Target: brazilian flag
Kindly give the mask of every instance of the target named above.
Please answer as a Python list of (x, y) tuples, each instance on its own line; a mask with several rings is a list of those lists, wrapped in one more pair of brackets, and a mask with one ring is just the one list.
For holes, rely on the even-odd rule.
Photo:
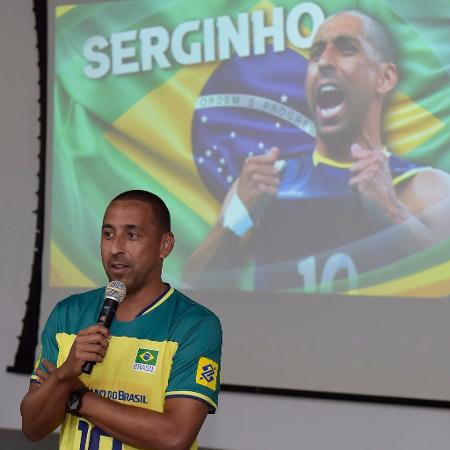
[(150, 365), (156, 365), (157, 358), (159, 352), (155, 350), (146, 349), (140, 348), (137, 353), (135, 359), (135, 363), (145, 364)]
[[(217, 18), (227, 17), (236, 24), (244, 15), (263, 10), (268, 24), (274, 19), (276, 8), (282, 7), (285, 16), (301, 2), (282, 0), (278, 2), (245, 0), (238, 2), (219, 0), (200, 2), (192, 0), (130, 0), (55, 7), (54, 64), (51, 170), (50, 287), (96, 287), (106, 282), (99, 258), (100, 227), (104, 210), (114, 196), (125, 190), (144, 189), (154, 192), (165, 200), (173, 216), (173, 227), (177, 240), (175, 251), (165, 264), (165, 279), (181, 287), (183, 267), (187, 259), (208, 234), (218, 217), (224, 194), (237, 176), (246, 156), (265, 151), (279, 141), (272, 136), (283, 136), (286, 154), (302, 153), (314, 143), (314, 131), (307, 114), (302, 83), (308, 58), (308, 52), (287, 42), (284, 52), (277, 51), (275, 41), (268, 40), (265, 55), (240, 55), (235, 52), (222, 60), (217, 57), (193, 64), (183, 64), (171, 57), (168, 43), (167, 63), (155, 57), (151, 70), (134, 70), (124, 74), (114, 74), (113, 68), (97, 79), (86, 76), (87, 61), (83, 50), (90, 37), (101, 36), (109, 44), (103, 51), (113, 65), (111, 35), (128, 32), (130, 37), (122, 46), (124, 63), (138, 62), (141, 48), (138, 30), (159, 28), (172, 38), (177, 27), (189, 21), (201, 21), (202, 26), (187, 35), (185, 45), (204, 44), (206, 28), (214, 31)], [(400, 81), (384, 119), (385, 140), (391, 151), (420, 165), (431, 166), (450, 172), (450, 57), (448, 52), (450, 13), (445, 1), (436, 0), (414, 5), (406, 1), (334, 1), (318, 0), (314, 2), (327, 16), (343, 9), (357, 8), (378, 18), (392, 33), (397, 44)], [(367, 274), (364, 285), (369, 295), (409, 295), (438, 296), (450, 293), (450, 286), (444, 271), (449, 245), (444, 242), (425, 255), (383, 273)], [(396, 278), (415, 276), (417, 271), (423, 274), (416, 286), (392, 285)], [(307, 18), (300, 24), (306, 37), (314, 24)], [(258, 138), (250, 137), (249, 130), (257, 131)]]

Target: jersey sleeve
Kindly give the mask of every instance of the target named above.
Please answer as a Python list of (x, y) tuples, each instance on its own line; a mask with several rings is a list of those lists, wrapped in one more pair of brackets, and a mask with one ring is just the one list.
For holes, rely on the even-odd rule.
[(58, 347), (56, 339), (57, 329), (58, 304), (50, 314), (41, 335), (41, 340), (38, 355), (35, 362), (33, 371), (30, 380), (32, 382), (37, 382), (36, 368), (47, 371), (42, 362), (45, 359), (56, 365), (57, 363)]
[(222, 331), (219, 319), (215, 316), (209, 316), (197, 321), (182, 340), (174, 356), (170, 377), (164, 398), (186, 397), (193, 398), (204, 402), (210, 407), (210, 413), (214, 413), (218, 403), (218, 395), (220, 387), (220, 372), (222, 337)]

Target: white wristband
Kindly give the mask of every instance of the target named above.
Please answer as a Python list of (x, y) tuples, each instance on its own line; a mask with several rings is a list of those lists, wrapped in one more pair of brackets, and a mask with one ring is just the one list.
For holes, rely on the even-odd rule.
[(250, 216), (246, 207), (242, 202), (238, 196), (236, 192), (234, 192), (230, 201), (226, 207), (223, 218), (223, 226), (230, 229), (233, 233), (240, 237), (242, 237), (254, 224)]

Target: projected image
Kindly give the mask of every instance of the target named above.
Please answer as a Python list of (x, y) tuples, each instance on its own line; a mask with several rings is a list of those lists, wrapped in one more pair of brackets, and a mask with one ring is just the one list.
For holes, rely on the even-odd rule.
[(450, 227), (450, 160), (447, 153), (450, 146), (450, 82), (444, 42), (441, 48), (431, 36), (440, 21), (428, 19), (429, 27), (416, 27), (400, 8), (381, 2), (318, 1), (312, 2), (215, 2), (211, 7), (183, 0), (163, 4), (142, 0), (56, 7), (55, 63), (50, 250), (50, 286), (55, 287), (92, 287), (106, 283), (99, 261), (99, 230), (105, 205), (118, 193), (130, 189), (148, 189), (163, 197), (172, 212), (176, 241), (175, 252), (166, 262), (166, 280), (181, 288), (223, 290), (288, 292), (379, 296), (438, 297), (450, 294)]

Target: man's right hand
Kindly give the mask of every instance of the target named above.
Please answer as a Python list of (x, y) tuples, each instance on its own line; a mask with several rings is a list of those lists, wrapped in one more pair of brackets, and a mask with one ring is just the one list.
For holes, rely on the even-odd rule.
[(66, 360), (58, 370), (58, 379), (63, 380), (78, 377), (82, 372), (82, 367), (87, 361), (102, 362), (107, 350), (109, 343), (109, 331), (106, 327), (96, 324), (80, 331), (73, 344)]
[(246, 207), (253, 219), (258, 219), (272, 198), (276, 196), (280, 180), (279, 171), (274, 165), (279, 156), (279, 148), (272, 148), (268, 153), (261, 155), (249, 157), (245, 160), (238, 182), (237, 188), (237, 192), (240, 199)]

